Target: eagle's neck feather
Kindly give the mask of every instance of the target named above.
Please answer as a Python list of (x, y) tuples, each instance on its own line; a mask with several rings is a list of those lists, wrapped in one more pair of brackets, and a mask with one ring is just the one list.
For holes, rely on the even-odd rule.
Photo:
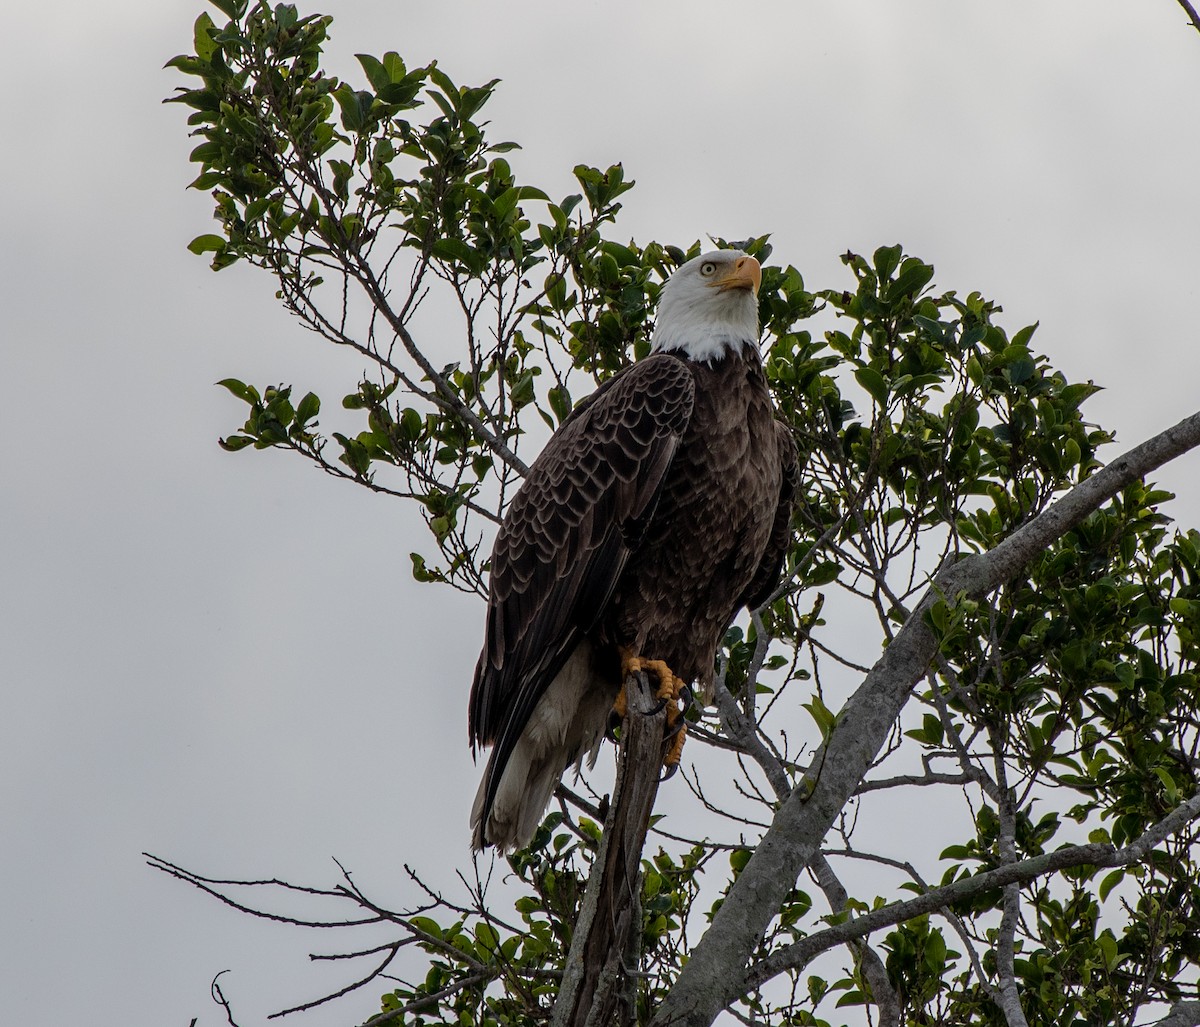
[(728, 355), (739, 355), (745, 348), (757, 348), (757, 321), (715, 320), (711, 318), (690, 318), (685, 316), (659, 322), (654, 333), (651, 347), (653, 352), (676, 352), (694, 361), (711, 363)]
[(668, 338), (664, 340), (656, 335), (652, 348), (654, 352), (672, 352), (694, 361), (712, 365), (728, 356), (739, 356), (756, 345), (756, 340), (751, 337), (738, 337), (728, 334), (712, 333), (674, 339)]
[(727, 355), (738, 355), (746, 348), (758, 348), (757, 300), (749, 290), (723, 294), (705, 291), (698, 296), (690, 294), (679, 294), (668, 284), (662, 295), (651, 347), (653, 352), (676, 352), (696, 362), (711, 362)]

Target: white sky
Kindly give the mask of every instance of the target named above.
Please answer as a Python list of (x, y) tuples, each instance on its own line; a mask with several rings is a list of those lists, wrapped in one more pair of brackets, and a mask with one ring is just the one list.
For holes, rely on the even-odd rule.
[[(143, 867), (143, 848), (207, 872), (332, 883), (336, 855), (368, 890), (403, 903), (402, 862), (416, 863), (440, 886), (467, 862), (466, 819), (477, 776), (465, 744), (465, 701), (481, 631), (478, 603), (410, 581), (415, 515), (277, 454), (222, 454), (214, 440), (237, 426), (241, 406), (211, 384), (226, 375), (317, 388), (332, 408), (354, 370), (277, 310), (267, 278), (241, 266), (215, 276), (183, 246), (210, 227), (208, 198), (182, 188), (193, 177), (182, 108), (158, 105), (179, 80), (160, 65), (188, 47), (200, 0), (67, 1), (6, 11), (0, 271), (0, 682), (0, 1020), (30, 1026), (70, 1022), (207, 1027), (225, 1022), (207, 989), (219, 969), (244, 1027), (344, 979), (341, 967), (312, 969), (304, 954), (339, 943), (246, 919)], [(494, 136), (524, 143), (513, 165), (555, 196), (570, 191), (573, 164), (622, 162), (637, 181), (617, 235), (676, 241), (774, 231), (775, 258), (798, 265), (813, 288), (849, 282), (836, 255), (897, 241), (937, 266), (936, 284), (999, 299), (1010, 329), (1041, 319), (1036, 345), (1074, 380), (1091, 378), (1108, 387), (1084, 409), (1129, 445), (1197, 408), (1200, 240), (1200, 39), (1173, 0), (775, 2), (436, 3), (328, 0), (318, 9), (335, 15), (332, 68), (354, 74), (353, 52), (398, 49), (412, 65), (434, 58), (460, 83), (504, 79), (490, 108)], [(1183, 524), (1200, 524), (1195, 456), (1156, 476), (1182, 496), (1170, 509)], [(378, 988), (299, 1022), (317, 1027), (362, 1021), (375, 1010)]]

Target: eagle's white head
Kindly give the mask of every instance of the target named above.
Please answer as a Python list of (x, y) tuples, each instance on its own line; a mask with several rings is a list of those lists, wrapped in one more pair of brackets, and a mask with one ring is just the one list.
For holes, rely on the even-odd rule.
[(710, 361), (748, 345), (756, 347), (759, 335), (757, 293), (761, 280), (761, 267), (756, 259), (739, 250), (725, 249), (702, 254), (679, 267), (665, 284), (660, 294), (656, 323), (652, 339), (652, 351), (679, 351), (694, 361)]

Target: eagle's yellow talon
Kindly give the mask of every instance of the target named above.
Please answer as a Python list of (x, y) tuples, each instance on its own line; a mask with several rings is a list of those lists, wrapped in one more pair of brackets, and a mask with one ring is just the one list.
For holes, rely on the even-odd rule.
[(658, 681), (658, 688), (656, 692), (656, 699), (678, 700), (682, 690), (685, 686), (684, 682), (676, 676), (669, 666), (664, 661), (645, 659), (626, 655), (622, 662), (622, 680), (632, 674), (642, 672), (652, 672)]
[(670, 740), (663, 763), (667, 771), (666, 777), (670, 777), (676, 770), (680, 762), (686, 736), (686, 721), (683, 717), (683, 712), (673, 703), (667, 706), (667, 732)]
[(666, 706), (666, 725), (665, 738), (669, 740), (663, 762), (666, 772), (664, 780), (674, 773), (680, 763), (686, 732), (686, 722), (683, 718), (683, 711), (678, 703), (681, 697), (687, 690), (687, 686), (664, 661), (639, 658), (626, 652), (622, 654), (622, 686), (613, 705), (613, 714), (622, 720), (627, 716), (628, 706), (624, 682), (632, 674), (647, 672), (652, 673), (659, 683), (654, 697)]

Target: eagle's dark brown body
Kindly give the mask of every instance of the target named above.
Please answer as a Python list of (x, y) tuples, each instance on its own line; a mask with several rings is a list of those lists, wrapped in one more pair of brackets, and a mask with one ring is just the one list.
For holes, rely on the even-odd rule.
[(555, 433), (512, 502), (494, 547), (486, 638), (471, 694), (469, 724), (472, 744), (494, 746), (473, 814), (474, 844), (510, 847), (527, 842), (562, 771), (597, 747), (620, 682), (620, 648), (667, 663), (679, 678), (711, 688), (716, 647), (739, 608), (764, 601), (777, 579), (789, 532), (796, 462), (794, 441), (775, 415), (757, 351), (748, 346), (707, 363), (665, 353), (652, 355), (606, 383)]
[[(683, 681), (698, 681), (706, 693), (711, 691), (715, 650), (738, 609), (762, 602), (776, 582), (782, 557), (793, 488), (789, 484), (784, 505), (784, 449), (795, 467), (794, 444), (785, 428), (777, 422), (757, 352), (747, 347), (743, 356), (730, 356), (711, 365), (661, 354), (651, 360), (681, 360), (695, 381), (692, 414), (665, 479), (658, 505), (638, 548), (624, 570), (596, 634), (599, 641), (666, 662)], [(774, 547), (769, 545), (777, 520), (781, 522)]]

